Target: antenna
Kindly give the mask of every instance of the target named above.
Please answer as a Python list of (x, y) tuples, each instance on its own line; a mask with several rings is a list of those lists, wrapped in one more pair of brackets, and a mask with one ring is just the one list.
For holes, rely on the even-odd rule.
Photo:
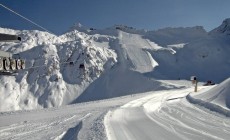
[(53, 33), (40, 25), (27, 18), (24, 16), (23, 16), (20, 14), (11, 9), (4, 5), (0, 3), (0, 7), (1, 6), (9, 11), (22, 18), (29, 22), (42, 29), (43, 30), (44, 30), (50, 33), (55, 34)]

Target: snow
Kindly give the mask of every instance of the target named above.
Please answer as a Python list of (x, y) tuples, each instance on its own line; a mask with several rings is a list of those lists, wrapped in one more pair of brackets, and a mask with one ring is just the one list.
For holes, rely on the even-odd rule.
[(105, 129), (103, 124), (104, 116), (108, 110), (115, 108), (124, 104), (132, 100), (137, 99), (146, 95), (147, 94), (138, 94), (134, 96), (127, 96), (119, 97), (111, 99), (103, 100), (72, 105), (55, 108), (41, 109), (25, 111), (0, 112), (0, 138), (3, 139), (57, 139), (66, 139), (70, 138), (77, 139), (106, 139)]
[(120, 40), (120, 44), (122, 44), (121, 48), (124, 49), (127, 55), (127, 59), (131, 61), (132, 69), (141, 73), (144, 73), (152, 71), (154, 68), (154, 67), (158, 65), (157, 63), (152, 57), (149, 52), (148, 52), (143, 49), (156, 49), (160, 47), (156, 45), (152, 46), (147, 40), (143, 40), (141, 36), (140, 35), (132, 34), (128, 33), (120, 32), (119, 38)]
[[(228, 139), (230, 135), (229, 109), (230, 105), (229, 98), (230, 66), (229, 55), (230, 51), (228, 31), (229, 19), (226, 19), (220, 27), (208, 33), (201, 26), (182, 28), (167, 28), (154, 31), (139, 30), (128, 26), (118, 25), (105, 29), (90, 29), (80, 24), (76, 24), (67, 32), (60, 36), (40, 31), (22, 31), (0, 28), (1, 33), (17, 34), (22, 37), (22, 42), (0, 42), (0, 50), (17, 54), (26, 61), (26, 69), (20, 71), (14, 76), (0, 75), (0, 139), (117, 139), (192, 139)], [(191, 75), (196, 75), (199, 82), (198, 87), (198, 93), (193, 93), (194, 87), (189, 80)], [(210, 80), (220, 84), (213, 86), (202, 86), (203, 82)]]
[[(105, 126), (107, 131), (108, 139), (113, 140), (120, 139), (176, 139), (174, 140), (183, 139), (228, 139), (229, 135), (229, 119), (224, 116), (215, 114), (209, 110), (206, 110), (195, 105), (191, 104), (186, 100), (186, 96), (190, 93), (192, 94), (193, 88), (185, 88), (187, 89), (173, 90), (169, 90), (157, 92), (153, 92), (149, 95), (139, 99), (131, 101), (117, 109), (109, 111), (105, 117)], [(210, 93), (214, 90), (206, 91)], [(208, 89), (204, 89), (200, 91), (207, 90)], [(207, 88), (206, 86), (201, 88)], [(200, 94), (205, 96), (204, 94)], [(223, 103), (223, 97), (222, 100)]]
[[(81, 32), (75, 30), (58, 37), (48, 33), (39, 31), (15, 31), (14, 33), (20, 35), (23, 41), (18, 44), (9, 42), (5, 43), (3, 42), (1, 46), (3, 50), (15, 53), (19, 53), (20, 57), (26, 59), (26, 71), (19, 71), (19, 74), (14, 77), (1, 76), (1, 83), (2, 87), (7, 87), (1, 89), (1, 103), (0, 110), (5, 111), (27, 109), (34, 109), (38, 108), (59, 106), (69, 104), (75, 100), (84, 90), (92, 82), (101, 74), (104, 68), (109, 69), (113, 66), (116, 61), (116, 55), (113, 51), (109, 49), (108, 42), (104, 41), (102, 43), (98, 42), (94, 44), (93, 37)], [(1, 31), (7, 33), (13, 32), (12, 30), (4, 29), (2, 27)], [(83, 64), (87, 70), (83, 70), (78, 67)], [(12, 86), (8, 86), (7, 82), (10, 82)], [(71, 61), (74, 65), (68, 65)], [(103, 43), (103, 47), (99, 45)]]
[(193, 103), (198, 104), (214, 111), (225, 115), (228, 116), (230, 116), (230, 103), (229, 96), (230, 90), (229, 86), (230, 82), (230, 78), (227, 79), (218, 85), (211, 88), (210, 90), (203, 92), (195, 94), (188, 95), (188, 100)]
[[(195, 104), (191, 104), (187, 101), (186, 96), (193, 91), (193, 87), (191, 83), (178, 81), (165, 81), (166, 83), (170, 82), (180, 87), (186, 85), (186, 88), (178, 89), (155, 91), (151, 91), (144, 93), (102, 100), (53, 108), (27, 111), (3, 112), (0, 115), (0, 135), (1, 139), (66, 139), (72, 138), (73, 139), (149, 139), (226, 139), (229, 137), (230, 133), (229, 127), (230, 123), (229, 119), (224, 116), (202, 108)], [(199, 87), (200, 92), (212, 90), (212, 87)]]

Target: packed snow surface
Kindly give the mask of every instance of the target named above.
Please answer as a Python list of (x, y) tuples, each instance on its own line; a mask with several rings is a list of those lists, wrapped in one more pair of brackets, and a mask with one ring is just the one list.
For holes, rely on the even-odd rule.
[[(130, 102), (118, 108), (107, 113), (105, 117), (105, 125), (108, 139), (112, 140), (133, 139), (131, 140), (150, 139), (167, 139), (174, 140), (195, 139), (199, 140), (204, 139), (214, 139), (212, 140), (221, 139), (225, 140), (229, 138), (230, 134), (230, 128), (229, 130), (230, 120), (225, 115), (220, 113), (221, 108), (215, 110), (216, 112), (210, 111), (203, 103), (201, 106), (194, 104), (192, 104), (186, 100), (186, 96), (190, 93), (191, 94), (197, 94), (193, 92), (193, 88), (186, 88), (187, 89), (161, 91), (154, 93)], [(219, 102), (217, 104), (225, 103), (225, 98), (213, 97), (213, 100), (218, 100)], [(200, 95), (211, 94), (217, 94), (215, 89), (206, 92), (206, 93)], [(201, 87), (206, 89), (200, 90), (201, 93), (208, 88), (206, 87)], [(225, 96), (225, 93), (217, 93), (221, 96)], [(225, 86), (221, 85), (220, 88), (225, 90)], [(201, 101), (206, 99), (200, 98)], [(230, 89), (225, 91), (230, 92)]]
[[(26, 111), (4, 112), (0, 113), (0, 138), (4, 140), (7, 139), (18, 139), (22, 140), (27, 139), (98, 139), (107, 139), (111, 140), (118, 139), (120, 140), (125, 139), (176, 139), (174, 140), (195, 139), (199, 140), (204, 139), (228, 139), (230, 135), (230, 119), (223, 114), (211, 111), (205, 107), (195, 104), (189, 102), (186, 98), (189, 94), (198, 94), (193, 92), (194, 88), (189, 81), (165, 81), (180, 87), (183, 86), (186, 88), (180, 89), (163, 90), (159, 91), (151, 91), (144, 93), (90, 102), (54, 108)], [(205, 92), (212, 94), (214, 87), (205, 87), (199, 86), (200, 95)], [(220, 88), (224, 88), (223, 84)]]

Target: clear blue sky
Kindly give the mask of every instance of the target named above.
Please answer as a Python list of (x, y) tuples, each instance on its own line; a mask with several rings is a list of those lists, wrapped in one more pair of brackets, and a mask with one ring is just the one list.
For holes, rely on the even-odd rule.
[[(12, 9), (42, 26), (55, 33), (60, 34), (66, 31), (75, 23), (79, 22), (88, 27), (98, 28), (101, 29), (112, 26), (115, 24), (123, 24), (137, 28), (142, 29), (154, 30), (166, 27), (189, 27), (198, 25), (203, 26), (208, 31), (220, 25), (224, 19), (230, 17), (230, 0), (0, 0), (0, 3)], [(0, 26), (15, 29), (33, 29), (42, 30), (37, 27), (1, 7), (0, 8)]]

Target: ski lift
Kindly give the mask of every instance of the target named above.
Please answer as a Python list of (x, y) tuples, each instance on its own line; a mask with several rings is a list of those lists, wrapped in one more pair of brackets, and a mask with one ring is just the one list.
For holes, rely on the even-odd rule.
[(79, 67), (81, 69), (85, 69), (85, 68), (84, 64), (80, 64)]
[(194, 85), (197, 79), (196, 76), (191, 76), (190, 79), (191, 80)]
[(0, 41), (2, 42), (15, 41), (21, 41), (21, 37), (14, 35), (4, 34), (0, 33)]
[(210, 80), (208, 80), (204, 85), (204, 86), (208, 86), (215, 85), (215, 83)]
[(68, 63), (72, 66), (74, 65), (74, 62), (72, 61)]
[[(3, 73), (14, 73), (17, 71), (15, 70), (25, 69), (25, 60), (23, 60), (19, 58), (14, 58), (14, 56), (16, 56), (11, 53), (3, 51), (0, 51), (0, 72)], [(21, 41), (21, 37), (14, 35), (4, 34), (0, 33), (0, 42), (17, 41)]]

